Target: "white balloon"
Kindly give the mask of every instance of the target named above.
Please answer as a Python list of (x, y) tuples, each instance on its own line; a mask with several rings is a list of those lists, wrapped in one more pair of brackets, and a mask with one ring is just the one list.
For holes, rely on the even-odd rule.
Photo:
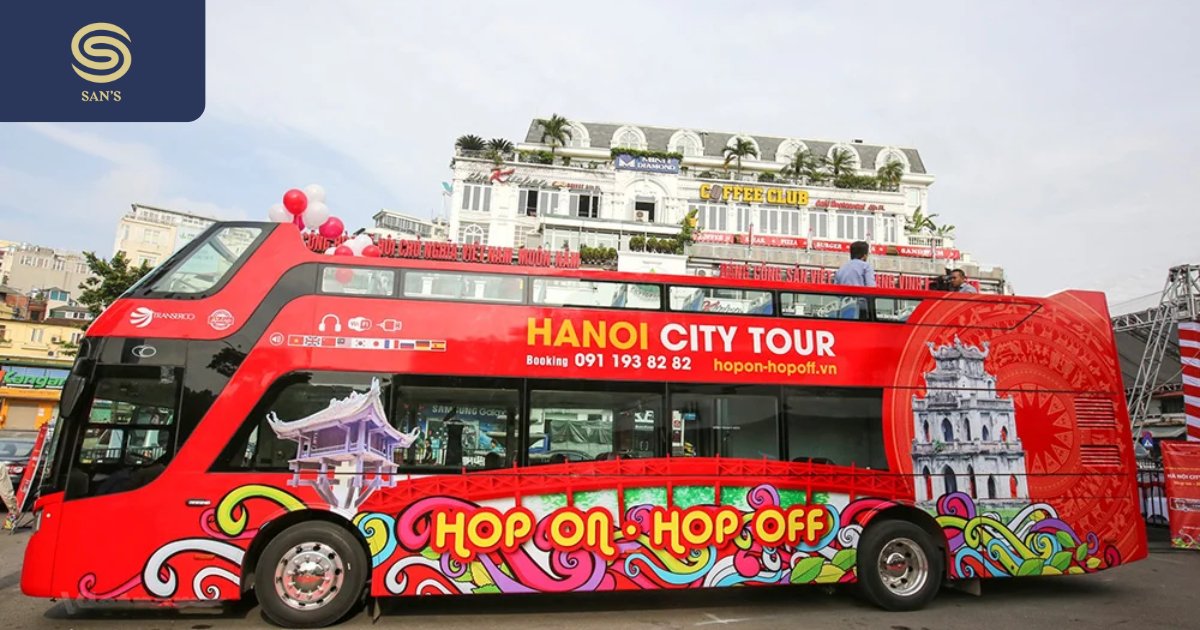
[(323, 187), (317, 184), (310, 184), (303, 189), (303, 191), (306, 195), (310, 204), (313, 202), (324, 202), (325, 198), (325, 191)]
[(276, 204), (271, 206), (268, 212), (270, 220), (274, 222), (284, 223), (291, 222), (293, 217), (282, 204)]
[(310, 202), (305, 212), (301, 215), (304, 225), (310, 229), (317, 229), (330, 218), (330, 212), (327, 206), (321, 202)]
[(324, 253), (327, 255), (334, 255), (336, 248), (336, 246), (332, 247), (326, 249)]
[(373, 240), (368, 234), (361, 234), (343, 244), (351, 248), (355, 256), (361, 256), (363, 250), (366, 246), (374, 244)]

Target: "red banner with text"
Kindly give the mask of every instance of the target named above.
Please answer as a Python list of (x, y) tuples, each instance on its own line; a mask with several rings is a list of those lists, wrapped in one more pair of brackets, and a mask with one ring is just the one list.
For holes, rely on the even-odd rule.
[(1162, 442), (1162, 448), (1170, 533), (1173, 547), (1200, 550), (1200, 444), (1173, 442)]

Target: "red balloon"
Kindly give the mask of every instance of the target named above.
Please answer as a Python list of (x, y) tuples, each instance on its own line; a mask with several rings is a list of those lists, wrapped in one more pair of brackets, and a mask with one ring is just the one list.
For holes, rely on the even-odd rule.
[(335, 248), (334, 255), (337, 256), (354, 256), (353, 250), (349, 247), (345, 245), (340, 245)]
[(331, 217), (319, 227), (319, 232), (322, 236), (332, 239), (342, 235), (344, 232), (345, 227), (342, 221), (336, 217)]
[(353, 279), (353, 270), (349, 268), (338, 268), (335, 272), (335, 277), (338, 282), (342, 284), (349, 284)]
[(366, 257), (381, 257), (381, 250), (378, 246), (374, 245), (366, 245), (362, 251), (362, 255)]
[(286, 209), (293, 215), (300, 215), (307, 209), (308, 203), (307, 197), (301, 190), (295, 189), (290, 189), (284, 194), (283, 203)]

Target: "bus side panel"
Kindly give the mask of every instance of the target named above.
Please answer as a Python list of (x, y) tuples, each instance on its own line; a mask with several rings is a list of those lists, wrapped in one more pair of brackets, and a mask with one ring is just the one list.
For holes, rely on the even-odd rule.
[(950, 575), (960, 577), (1080, 573), (1143, 558), (1146, 552), (1145, 535), (1136, 503), (1132, 447), (1112, 333), (1102, 304), (1091, 294), (1065, 293), (1046, 299), (1041, 309), (1015, 326), (1009, 304), (937, 300), (914, 314), (908, 338), (897, 368), (895, 386), (885, 393), (885, 414), (892, 432), (886, 446), (897, 469), (914, 475), (917, 504), (936, 515), (950, 542)]

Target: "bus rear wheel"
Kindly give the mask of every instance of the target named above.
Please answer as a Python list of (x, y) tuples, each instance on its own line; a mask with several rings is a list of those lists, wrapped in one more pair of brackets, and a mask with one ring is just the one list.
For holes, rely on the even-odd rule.
[(927, 532), (912, 522), (900, 520), (885, 520), (869, 525), (860, 540), (858, 551), (858, 579), (862, 592), (871, 602), (884, 609), (892, 611), (907, 611), (921, 609), (935, 597), (940, 587), (944, 564), (941, 553)]
[(325, 521), (311, 521), (292, 526), (284, 530), (267, 544), (258, 560), (255, 572), (255, 591), (265, 617), (274, 624), (289, 628), (316, 628), (331, 625), (343, 619), (360, 602), (365, 587), (368, 569), (366, 554), (358, 540), (346, 529)]

